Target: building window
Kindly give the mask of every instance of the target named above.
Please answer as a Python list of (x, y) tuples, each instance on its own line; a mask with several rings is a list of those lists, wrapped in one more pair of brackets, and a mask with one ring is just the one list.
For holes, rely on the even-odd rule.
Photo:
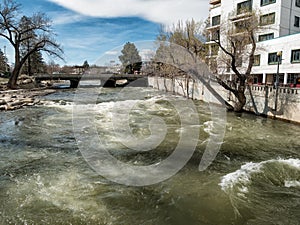
[(291, 61), (291, 63), (300, 63), (300, 49), (296, 49), (298, 50), (292, 50)]
[(300, 78), (300, 74), (294, 73), (292, 74), (288, 74), (287, 84), (296, 84), (299, 78)]
[(213, 44), (215, 45), (211, 45), (211, 55), (214, 56), (218, 55), (219, 47), (217, 44)]
[(240, 57), (238, 57), (237, 56), (235, 65), (238, 67), (242, 67), (243, 60), (241, 55)]
[(268, 33), (270, 34), (259, 35), (259, 41), (264, 41), (269, 40), (274, 38), (274, 33)]
[(212, 26), (220, 25), (220, 17), (221, 19), (220, 15), (218, 16), (216, 16), (212, 17)]
[(275, 13), (271, 13), (267, 14), (260, 16), (260, 24), (261, 26), (273, 24), (275, 23)]
[(295, 27), (299, 27), (300, 22), (300, 18), (297, 16), (295, 16), (294, 25)]
[(218, 65), (216, 60), (212, 59), (211, 61), (210, 59), (209, 67), (210, 71), (214, 73), (217, 73), (218, 69)]
[(253, 66), (259, 66), (260, 64), (260, 55), (254, 55), (254, 61)]
[[(279, 84), (283, 84), (284, 82), (284, 74), (281, 73), (277, 75), (279, 75), (278, 79), (279, 77), (278, 81), (279, 79)], [(273, 84), (277, 83), (276, 82), (276, 78), (277, 74), (273, 74)]]
[(237, 4), (237, 15), (245, 13), (253, 11), (252, 10), (252, 1), (250, 0), (246, 1), (245, 1)]
[(277, 56), (277, 52), (273, 53), (269, 53), (268, 56), (268, 63), (269, 65), (273, 65), (278, 63), (278, 59), (280, 64), (281, 64), (281, 56)]
[(269, 4), (276, 3), (276, 0), (261, 0), (261, 6), (268, 5)]
[(295, 5), (298, 7), (300, 7), (300, 0), (296, 0)]
[(211, 35), (211, 41), (215, 41), (220, 39), (220, 30), (216, 30), (212, 32)]
[(231, 70), (231, 67), (228, 65), (226, 65), (226, 71), (228, 74)]
[(242, 33), (247, 31), (247, 27), (245, 26), (245, 22), (244, 24), (241, 20), (241, 22), (236, 22), (235, 25), (235, 33)]

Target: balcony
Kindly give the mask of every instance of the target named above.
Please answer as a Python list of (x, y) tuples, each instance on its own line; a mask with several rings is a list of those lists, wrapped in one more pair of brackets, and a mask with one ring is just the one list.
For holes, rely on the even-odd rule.
[(232, 37), (230, 38), (241, 38), (239, 39), (249, 37), (249, 34), (245, 31), (236, 30), (228, 36)]
[(221, 0), (210, 0), (209, 4), (214, 5), (220, 4), (221, 2)]
[(210, 34), (208, 38), (205, 43), (207, 45), (216, 45), (217, 41), (218, 43), (220, 39), (220, 31), (218, 30), (215, 31), (210, 33)]
[(234, 21), (234, 22), (238, 20), (240, 21), (241, 20), (246, 19), (250, 17), (251, 17), (252, 13), (252, 0), (246, 0), (248, 1), (241, 2), (237, 4), (237, 6), (236, 11), (229, 16), (230, 20)]
[(206, 28), (206, 30), (211, 31), (215, 30), (220, 29), (220, 23), (219, 25), (211, 26)]
[(233, 14), (229, 16), (229, 19), (233, 22), (235, 23), (247, 20), (251, 18), (253, 14), (251, 11), (245, 11), (245, 12), (238, 14)]

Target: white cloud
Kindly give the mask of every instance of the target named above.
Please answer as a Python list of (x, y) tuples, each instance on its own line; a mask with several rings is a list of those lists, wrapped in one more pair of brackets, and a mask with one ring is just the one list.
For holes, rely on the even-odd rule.
[(108, 51), (104, 53), (107, 55), (116, 55), (120, 53), (117, 51)]
[(84, 16), (79, 14), (69, 13), (51, 12), (49, 14), (52, 19), (53, 23), (53, 24), (58, 25), (63, 25), (80, 21), (86, 17)]
[(139, 52), (139, 54), (142, 58), (142, 60), (147, 61), (152, 59), (155, 54), (155, 51), (151, 49), (141, 49)]
[(161, 23), (167, 25), (175, 23), (179, 20), (183, 20), (184, 21), (192, 18), (196, 20), (202, 20), (206, 19), (208, 12), (208, 0), (74, 0), (70, 1), (62, 0), (48, 0), (69, 9), (70, 9), (83, 15), (97, 17), (128, 17), (137, 16), (157, 23)]

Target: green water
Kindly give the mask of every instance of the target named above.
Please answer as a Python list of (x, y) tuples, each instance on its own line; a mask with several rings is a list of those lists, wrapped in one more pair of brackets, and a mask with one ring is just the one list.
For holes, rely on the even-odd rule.
[[(186, 166), (175, 175), (165, 181), (148, 186), (140, 187), (127, 186), (112, 182), (94, 171), (82, 155), (75, 138), (72, 121), (72, 105), (75, 90), (58, 92), (42, 98), (44, 105), (8, 112), (0, 112), (0, 224), (64, 224), (163, 225), (172, 224), (176, 225), (253, 224), (300, 224), (300, 127), (295, 125), (245, 114), (241, 115), (227, 114), (226, 120), (225, 137), (217, 157), (207, 169), (200, 172), (198, 167), (212, 129), (217, 125), (212, 119), (209, 105), (201, 102), (194, 101), (199, 117), (199, 138), (196, 150)], [(118, 89), (106, 89), (102, 90), (93, 109), (96, 114), (94, 123), (99, 135), (106, 139), (103, 143), (117, 159), (133, 165), (147, 165), (159, 162), (170, 155), (176, 146), (181, 132), (191, 132), (195, 126), (191, 124), (183, 129), (180, 125), (178, 113), (167, 103), (173, 99), (184, 105), (185, 99), (147, 88), (128, 88), (122, 92)], [(134, 105), (129, 120), (132, 133), (138, 137), (151, 135), (148, 125), (150, 119), (153, 115), (161, 117), (167, 123), (167, 134), (163, 141), (155, 150), (141, 153), (131, 150), (122, 144), (121, 131), (117, 129), (115, 134), (110, 126), (111, 119), (121, 114), (128, 105)], [(89, 104), (89, 89), (86, 96), (82, 99), (82, 104)], [(85, 148), (92, 148), (96, 143), (90, 143)]]

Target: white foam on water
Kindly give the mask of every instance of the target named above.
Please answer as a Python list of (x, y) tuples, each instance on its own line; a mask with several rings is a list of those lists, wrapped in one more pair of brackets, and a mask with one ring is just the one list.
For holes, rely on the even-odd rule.
[[(250, 182), (250, 179), (253, 173), (259, 173), (264, 166), (269, 163), (278, 163), (287, 165), (295, 169), (300, 170), (300, 159), (294, 159), (290, 158), (292, 159), (285, 159), (269, 160), (257, 163), (254, 163), (250, 162), (244, 165), (242, 165), (240, 169), (232, 173), (230, 173), (222, 177), (221, 182), (218, 184), (220, 185), (222, 190), (226, 191), (233, 188), (235, 185), (240, 184), (243, 186), (239, 188), (240, 192), (244, 193), (249, 191), (248, 190), (247, 186)], [(298, 186), (299, 184), (300, 186), (300, 181), (286, 181), (285, 184), (286, 187), (291, 187), (294, 185)]]
[[(251, 162), (241, 166), (241, 169), (238, 170), (232, 173), (226, 175), (222, 177), (220, 185), (223, 191), (225, 191), (229, 189), (232, 189), (236, 184), (241, 183), (244, 185), (247, 185), (250, 181), (251, 174), (255, 172), (259, 172), (262, 166), (262, 164), (260, 163), (253, 163)], [(240, 190), (243, 192), (249, 191), (247, 190), (243, 188)]]
[(300, 187), (300, 181), (285, 181), (285, 187), (289, 188), (294, 187)]
[(17, 185), (12, 187), (9, 191), (10, 195), (16, 199), (20, 208), (27, 207), (31, 207), (37, 201), (47, 202), (62, 210), (72, 211), (75, 215), (79, 215), (82, 217), (91, 218), (95, 216), (98, 218), (108, 218), (108, 211), (105, 204), (101, 200), (91, 197), (95, 194), (102, 194), (98, 192), (102, 190), (105, 194), (105, 190), (99, 189), (99, 185), (95, 185), (93, 182), (86, 181), (86, 176), (75, 169), (75, 170), (70, 169), (56, 174), (34, 174), (23, 180), (16, 180)]
[(126, 109), (136, 107), (134, 106), (139, 106), (139, 103), (142, 103), (144, 107), (145, 106), (147, 107), (147, 111), (161, 109), (159, 110), (163, 110), (163, 107), (157, 104), (155, 104), (157, 100), (162, 100), (165, 98), (162, 96), (157, 96), (144, 100), (131, 100), (115, 101), (103, 102), (95, 104), (94, 107), (95, 111), (103, 114), (109, 112), (122, 112), (122, 109)]
[(300, 159), (296, 159), (290, 158), (292, 159), (282, 160), (284, 159), (274, 160), (270, 160), (274, 162), (277, 161), (280, 163), (289, 165), (290, 166), (296, 168), (300, 170)]
[(204, 127), (204, 131), (209, 134), (211, 134), (212, 131), (214, 127), (214, 122), (212, 121), (207, 121), (203, 123)]
[(71, 102), (66, 101), (62, 100), (58, 101), (59, 102), (55, 101), (41, 101), (42, 105), (46, 107), (52, 108), (56, 108), (60, 110), (63, 110), (67, 112), (71, 113), (73, 108), (73, 103)]

